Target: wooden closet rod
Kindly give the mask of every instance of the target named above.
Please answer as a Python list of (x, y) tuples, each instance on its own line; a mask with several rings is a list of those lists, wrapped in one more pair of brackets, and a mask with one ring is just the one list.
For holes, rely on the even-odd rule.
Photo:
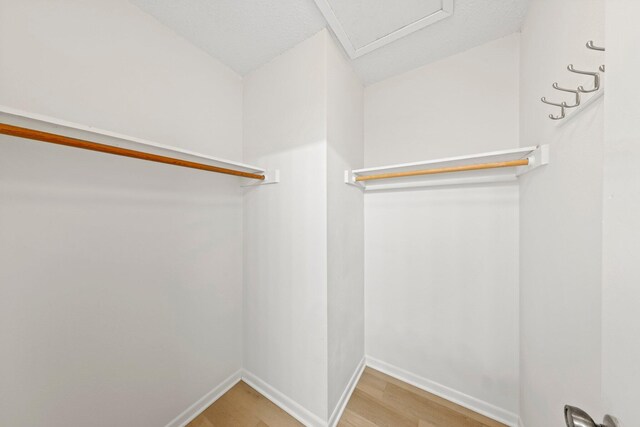
[(16, 126), (0, 123), (0, 134), (2, 134), (56, 144), (127, 157), (140, 159), (155, 162), (196, 169), (212, 172), (261, 180), (265, 179), (264, 175), (257, 174), (230, 169), (169, 157), (124, 148), (103, 144), (88, 141)]
[(519, 166), (524, 166), (529, 164), (529, 159), (522, 159), (520, 160), (507, 161), (501, 162), (487, 163), (440, 168), (412, 171), (388, 173), (363, 176), (358, 176), (354, 179), (357, 181), (364, 181), (384, 179), (426, 175), (445, 173), (499, 168)]

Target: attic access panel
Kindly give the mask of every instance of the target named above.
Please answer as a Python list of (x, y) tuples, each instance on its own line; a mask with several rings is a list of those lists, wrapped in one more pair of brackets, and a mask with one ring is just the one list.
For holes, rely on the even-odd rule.
[(453, 14), (453, 0), (314, 0), (351, 59), (357, 58), (407, 35), (439, 21)]

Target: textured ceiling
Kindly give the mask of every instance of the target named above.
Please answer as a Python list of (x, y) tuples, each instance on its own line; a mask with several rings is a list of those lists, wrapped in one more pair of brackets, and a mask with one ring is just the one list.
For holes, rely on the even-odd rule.
[[(265, 63), (328, 25), (313, 0), (129, 0), (196, 45), (243, 75)], [(365, 84), (369, 84), (459, 52), (519, 30), (526, 11), (527, 0), (455, 0), (453, 16), (417, 31), (352, 61), (352, 65)], [(361, 37), (371, 36), (385, 31), (387, 23), (378, 19), (367, 19), (367, 15), (358, 11), (357, 29)], [(348, 14), (350, 10), (359, 10), (348, 5), (355, 0), (334, 0), (333, 4), (342, 2), (341, 13)], [(403, 8), (393, 19), (408, 19)], [(369, 0), (372, 4), (372, 11), (381, 0)], [(418, 10), (416, 0), (411, 0), (411, 4)], [(428, 6), (433, 0), (424, 0)], [(402, 5), (404, 0), (398, 0), (397, 4)]]
[(326, 22), (316, 6), (313, 0), (129, 0), (134, 4), (153, 16), (195, 45), (212, 55), (242, 75), (256, 68), (316, 33), (326, 26)]

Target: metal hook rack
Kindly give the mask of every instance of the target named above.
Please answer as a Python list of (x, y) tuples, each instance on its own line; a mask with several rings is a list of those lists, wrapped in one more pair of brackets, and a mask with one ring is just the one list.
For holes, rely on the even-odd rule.
[[(592, 94), (590, 99), (587, 101), (591, 101), (603, 92), (596, 94), (596, 92), (601, 91), (602, 85), (600, 73), (605, 71), (605, 66), (603, 65), (599, 66), (599, 71), (588, 71), (576, 69), (573, 64), (569, 64), (566, 69), (572, 73), (590, 76), (593, 80), (593, 87), (589, 88), (585, 88), (585, 85), (580, 85), (575, 89), (561, 88), (557, 82), (553, 83), (552, 86), (556, 90), (569, 93), (573, 93), (575, 96), (575, 101), (572, 105), (565, 102), (558, 103), (549, 101), (544, 97), (540, 98), (543, 103), (558, 107), (560, 108), (560, 115), (549, 114), (549, 118), (553, 120), (560, 120), (565, 118), (567, 109), (575, 108), (581, 105), (586, 105), (581, 98), (581, 94)], [(586, 43), (586, 47), (591, 50), (598, 51), (605, 51), (605, 48), (595, 45), (592, 39)]]

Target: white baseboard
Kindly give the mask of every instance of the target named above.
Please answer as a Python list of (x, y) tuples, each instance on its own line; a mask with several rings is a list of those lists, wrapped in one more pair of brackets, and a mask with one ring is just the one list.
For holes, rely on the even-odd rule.
[(324, 420), (250, 372), (243, 370), (236, 372), (201, 398), (165, 426), (168, 427), (184, 427), (214, 402), (241, 380), (245, 382), (268, 399), (307, 427), (335, 427), (341, 417), (358, 382), (366, 366), (370, 367), (426, 391), (512, 427), (524, 427), (524, 423), (516, 414), (443, 385), (411, 373), (405, 370), (376, 359), (366, 356), (358, 365), (331, 416), (328, 423)]
[(450, 401), (480, 414), (512, 427), (517, 427), (519, 420), (518, 415), (511, 412), (448, 387), (431, 380), (424, 378), (382, 361), (366, 356), (366, 365), (381, 372)]
[(241, 380), (241, 370), (239, 370), (209, 392), (188, 408), (166, 425), (166, 427), (183, 427), (185, 426), (225, 393)]
[(358, 365), (348, 383), (331, 416), (328, 423), (328, 426), (335, 427), (340, 419), (345, 409), (356, 386), (363, 372), (366, 365), (365, 362), (364, 356)]
[(308, 427), (326, 427), (326, 422), (318, 416), (307, 409), (250, 372), (243, 370), (241, 379), (273, 403), (303, 424)]

